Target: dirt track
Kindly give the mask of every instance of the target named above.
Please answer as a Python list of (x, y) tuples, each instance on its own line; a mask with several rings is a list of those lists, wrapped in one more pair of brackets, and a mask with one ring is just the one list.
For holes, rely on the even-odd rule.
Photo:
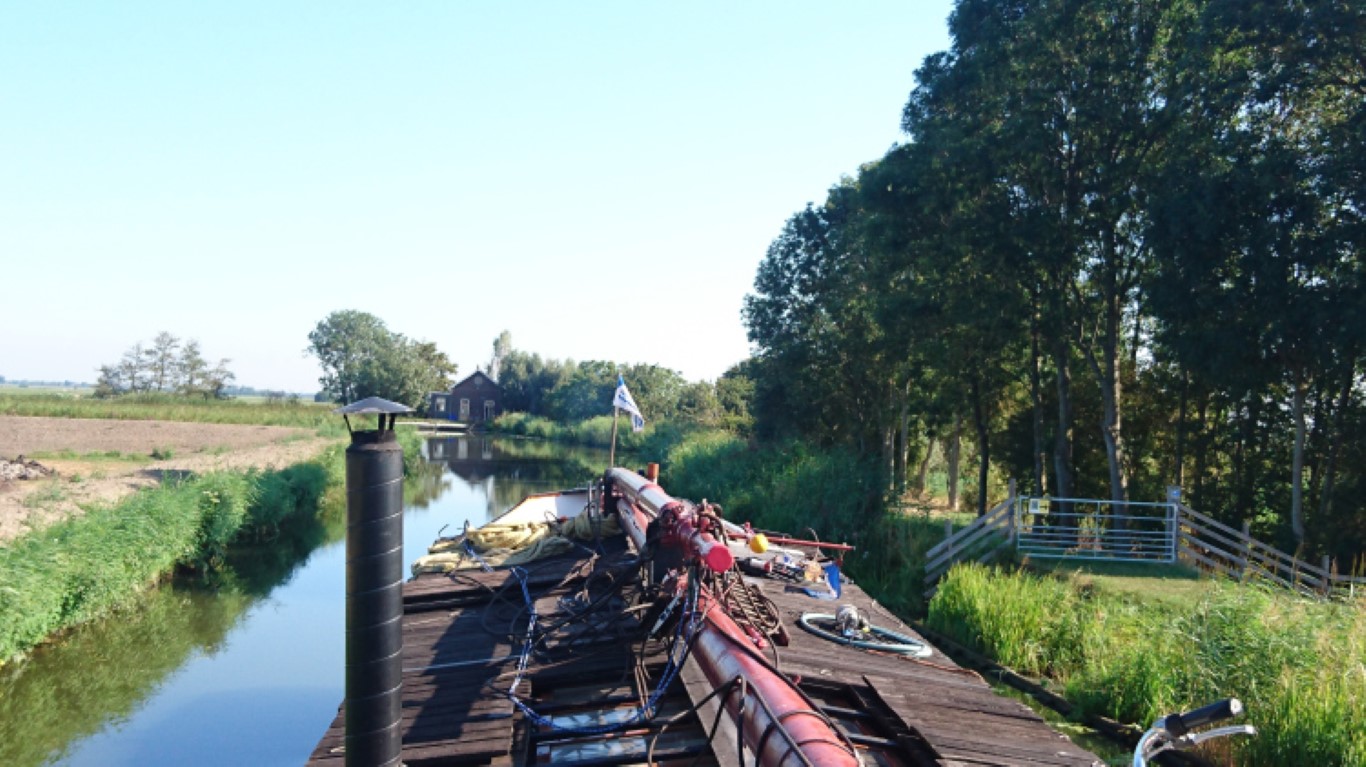
[[(11, 539), (24, 532), (79, 513), (88, 505), (113, 502), (141, 488), (155, 485), (166, 474), (201, 473), (218, 469), (278, 468), (312, 458), (335, 439), (319, 438), (311, 430), (269, 426), (0, 416), (0, 458), (14, 459), (20, 455), (71, 451), (82, 458), (39, 458), (41, 463), (56, 470), (56, 476), (47, 479), (0, 482), (0, 543)], [(88, 454), (115, 451), (124, 455), (121, 459), (93, 458)], [(161, 461), (151, 458), (153, 450), (172, 456)]]

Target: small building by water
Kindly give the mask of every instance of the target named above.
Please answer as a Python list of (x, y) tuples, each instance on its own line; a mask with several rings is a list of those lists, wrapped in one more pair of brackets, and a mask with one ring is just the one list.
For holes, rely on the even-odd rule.
[(430, 418), (457, 421), (473, 426), (491, 423), (501, 411), (502, 393), (501, 387), (481, 369), (457, 383), (447, 392), (430, 392), (428, 402), (428, 414)]

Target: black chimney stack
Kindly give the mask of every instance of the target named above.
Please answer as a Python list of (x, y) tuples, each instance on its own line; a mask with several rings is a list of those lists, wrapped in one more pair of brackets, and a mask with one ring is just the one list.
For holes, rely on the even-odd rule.
[[(403, 519), (402, 512), (403, 452), (394, 432), (396, 415), (412, 412), (411, 408), (373, 396), (333, 411), (344, 415), (352, 441), (346, 453), (347, 528), (346, 593), (345, 756), (346, 767), (398, 767), (401, 751), (402, 646)], [(349, 414), (378, 414), (378, 429), (371, 431), (350, 431)]]

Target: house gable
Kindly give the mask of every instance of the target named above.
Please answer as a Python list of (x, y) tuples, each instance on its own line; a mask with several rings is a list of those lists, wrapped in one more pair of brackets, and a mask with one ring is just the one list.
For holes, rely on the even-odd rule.
[(472, 423), (483, 423), (491, 421), (501, 412), (502, 390), (494, 380), (481, 370), (475, 372), (452, 386), (449, 392), (432, 392), (429, 396), (429, 411), (433, 417)]

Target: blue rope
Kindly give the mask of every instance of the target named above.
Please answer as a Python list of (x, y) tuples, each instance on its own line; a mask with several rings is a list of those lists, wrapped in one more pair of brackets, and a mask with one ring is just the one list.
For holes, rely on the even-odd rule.
[[(473, 558), (480, 566), (484, 572), (493, 572), (493, 567), (491, 567), (485, 559), (481, 557), (467, 538), (462, 541), (465, 552)], [(525, 593), (525, 582), (523, 588)]]
[[(586, 727), (564, 726), (537, 712), (516, 695), (516, 691), (524, 676), (535, 640), (533, 635), (537, 618), (527, 585), (524, 571), (515, 566), (512, 571), (520, 580), (530, 615), (527, 636), (522, 648), (513, 682), (506, 694), (515, 707), (536, 725), (561, 733), (581, 735), (600, 735), (623, 729), (653, 716), (665, 692), (681, 670), (693, 641), (702, 624), (702, 616), (696, 611), (697, 597), (696, 578), (689, 578), (688, 600), (675, 628), (674, 641), (670, 656), (658, 685), (643, 705), (637, 708), (629, 718), (615, 724)], [(679, 639), (683, 637), (685, 623), (688, 629), (681, 656), (676, 655)]]

